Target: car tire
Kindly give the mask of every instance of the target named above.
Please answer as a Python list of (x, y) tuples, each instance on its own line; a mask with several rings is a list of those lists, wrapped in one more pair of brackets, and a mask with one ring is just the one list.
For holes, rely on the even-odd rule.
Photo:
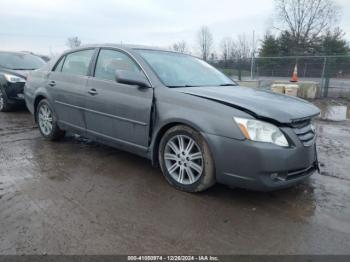
[(169, 129), (162, 138), (160, 143), (158, 156), (161, 169), (165, 177), (170, 184), (176, 188), (182, 191), (194, 193), (203, 191), (209, 188), (215, 184), (215, 170), (213, 158), (207, 143), (200, 133), (187, 126), (181, 125)]
[(52, 141), (56, 141), (60, 139), (65, 136), (65, 131), (61, 130), (58, 126), (57, 121), (57, 117), (50, 104), (47, 99), (42, 99), (39, 103), (36, 110), (36, 119), (39, 127), (40, 133), (41, 133), (43, 137)]
[(8, 101), (8, 99), (6, 93), (0, 85), (0, 112), (9, 112), (12, 108)]

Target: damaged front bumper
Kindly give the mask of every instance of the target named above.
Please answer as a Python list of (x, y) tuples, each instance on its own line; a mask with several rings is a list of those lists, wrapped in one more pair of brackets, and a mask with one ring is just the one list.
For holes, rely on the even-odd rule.
[(237, 140), (209, 134), (203, 134), (209, 144), (214, 158), (216, 169), (216, 178), (217, 182), (234, 187), (238, 187), (261, 191), (267, 191), (276, 190), (292, 186), (306, 179), (317, 171), (319, 171), (319, 166), (316, 148), (316, 144), (309, 146), (305, 146), (299, 141), (297, 137), (293, 137), (295, 142), (295, 146), (288, 148), (283, 148), (273, 144), (256, 142), (245, 140)]

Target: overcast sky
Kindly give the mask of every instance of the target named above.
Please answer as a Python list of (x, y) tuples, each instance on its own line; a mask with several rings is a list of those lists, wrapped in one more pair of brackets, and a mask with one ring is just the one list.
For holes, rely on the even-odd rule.
[[(251, 38), (254, 29), (259, 38), (266, 32), (271, 25), (273, 14), (273, 0), (137, 0), (0, 0), (0, 50), (26, 50), (46, 54), (61, 52), (67, 48), (65, 45), (67, 37), (78, 36), (84, 44), (93, 43), (127, 43), (153, 45), (166, 47), (177, 41), (185, 40), (194, 48), (196, 33), (201, 25), (208, 25), (213, 33), (216, 46), (218, 46), (221, 39), (226, 36), (234, 37), (244, 33)], [(342, 7), (342, 17), (339, 24), (347, 34), (346, 38), (350, 41), (350, 0), (335, 0)]]

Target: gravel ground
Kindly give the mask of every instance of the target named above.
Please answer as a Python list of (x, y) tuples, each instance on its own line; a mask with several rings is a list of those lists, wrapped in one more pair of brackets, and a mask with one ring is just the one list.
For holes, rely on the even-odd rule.
[(318, 121), (318, 149), (323, 173), (316, 174), (302, 184), (290, 189), (269, 193), (261, 193), (238, 189), (232, 189), (219, 185), (201, 194), (189, 194), (177, 191), (167, 184), (160, 171), (144, 159), (115, 149), (99, 145), (71, 135), (58, 143), (48, 142), (41, 137), (28, 112), (20, 110), (12, 113), (0, 113), (0, 254), (228, 254), (350, 254), (350, 122), (334, 123)]

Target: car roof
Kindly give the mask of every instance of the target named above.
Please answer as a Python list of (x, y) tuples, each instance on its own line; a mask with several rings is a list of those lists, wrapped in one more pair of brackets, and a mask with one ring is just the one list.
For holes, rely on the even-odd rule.
[(116, 48), (124, 50), (133, 50), (138, 49), (147, 50), (162, 51), (178, 53), (179, 52), (174, 51), (159, 47), (142, 45), (121, 44), (119, 44), (107, 43), (105, 44), (95, 44), (83, 45), (79, 47), (67, 50), (63, 53), (68, 53), (84, 49), (93, 48)]
[(23, 55), (24, 54), (29, 55), (27, 54), (32, 55), (33, 55), (33, 54), (26, 52), (12, 51), (1, 51), (0, 49), (0, 53), (11, 54), (18, 54), (19, 56), (19, 54)]

